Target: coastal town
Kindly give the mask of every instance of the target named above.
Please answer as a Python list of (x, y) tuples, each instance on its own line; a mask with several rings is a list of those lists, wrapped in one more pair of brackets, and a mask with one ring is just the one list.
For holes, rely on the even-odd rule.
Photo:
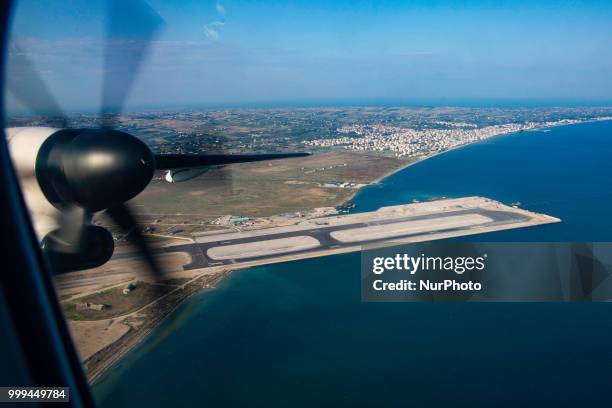
[[(438, 152), (499, 135), (568, 124), (612, 118), (611, 108), (483, 108), (445, 107), (430, 108), (392, 107), (322, 107), (318, 108), (279, 108), (169, 111), (149, 111), (124, 113), (117, 118), (119, 129), (139, 137), (157, 153), (237, 152), (273, 152), (308, 148), (316, 150), (344, 149), (382, 153), (405, 158)], [(53, 118), (24, 115), (15, 115), (8, 118), (8, 127), (29, 126), (49, 126), (54, 124)], [(100, 126), (100, 118), (91, 114), (79, 114), (68, 117), (70, 125), (75, 128), (87, 128)], [(304, 168), (305, 175), (317, 168)], [(344, 162), (335, 164), (341, 166)]]
[(449, 125), (443, 121), (436, 124), (449, 126), (450, 128), (413, 129), (381, 124), (366, 125), (360, 124), (340, 127), (336, 131), (343, 137), (303, 141), (305, 145), (317, 148), (323, 148), (342, 147), (350, 150), (361, 151), (389, 152), (398, 157), (419, 157), (437, 153), (455, 148), (464, 145), (480, 141), (496, 136), (541, 128), (580, 123), (579, 119), (564, 119), (556, 121), (515, 123), (479, 127), (475, 124), (463, 123)]

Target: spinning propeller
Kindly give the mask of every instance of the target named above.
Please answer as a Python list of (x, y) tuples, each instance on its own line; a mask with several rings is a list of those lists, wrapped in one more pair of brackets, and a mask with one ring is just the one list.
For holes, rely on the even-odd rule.
[[(47, 234), (43, 239), (41, 245), (55, 272), (59, 273), (94, 267), (104, 263), (112, 256), (114, 245), (111, 234), (104, 228), (91, 225), (92, 214), (103, 210), (123, 232), (129, 235), (131, 240), (155, 277), (160, 277), (162, 273), (137, 225), (135, 218), (126, 203), (141, 192), (152, 180), (155, 170), (215, 166), (237, 163), (305, 156), (310, 153), (248, 154), (154, 154), (146, 144), (134, 136), (116, 129), (119, 115), (153, 39), (163, 25), (163, 19), (142, 0), (110, 0), (104, 64), (103, 88), (100, 117), (102, 126), (97, 129), (67, 129), (68, 120), (23, 51), (13, 44), (8, 66), (8, 90), (35, 114), (51, 118), (61, 129), (49, 136), (41, 145), (35, 162), (35, 176), (46, 199), (60, 211), (59, 228)], [(220, 178), (231, 184), (231, 180), (221, 167)]]

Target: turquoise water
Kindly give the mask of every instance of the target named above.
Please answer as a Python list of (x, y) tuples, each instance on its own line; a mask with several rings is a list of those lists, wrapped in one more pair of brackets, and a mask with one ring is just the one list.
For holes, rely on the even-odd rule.
[[(471, 406), (543, 406), (610, 406), (612, 377), (612, 307), (608, 304), (487, 304), (361, 303), (359, 253), (261, 267), (233, 274), (214, 291), (200, 293), (181, 306), (144, 342), (93, 388), (102, 407), (137, 406)], [(562, 218), (563, 223), (490, 234), (463, 239), (534, 241), (569, 240), (612, 241), (612, 182), (612, 122), (599, 122), (510, 135), (459, 149), (412, 166), (361, 192), (354, 200), (360, 211), (432, 197), (482, 195), (509, 203), (517, 200), (526, 208)]]

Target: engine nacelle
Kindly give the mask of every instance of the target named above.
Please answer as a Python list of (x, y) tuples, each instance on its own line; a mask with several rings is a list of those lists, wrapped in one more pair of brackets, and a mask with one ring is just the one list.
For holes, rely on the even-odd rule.
[(144, 142), (133, 136), (117, 130), (107, 129), (65, 129), (27, 127), (7, 129), (9, 147), (37, 233), (42, 237), (57, 227), (58, 212), (76, 206), (83, 209), (89, 214), (122, 205), (140, 193), (150, 182), (153, 177), (156, 166), (154, 154)]

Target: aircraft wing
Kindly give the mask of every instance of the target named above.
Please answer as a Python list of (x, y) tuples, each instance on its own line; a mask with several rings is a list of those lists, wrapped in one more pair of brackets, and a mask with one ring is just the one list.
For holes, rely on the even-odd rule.
[(312, 153), (304, 152), (296, 153), (275, 153), (253, 154), (159, 154), (155, 155), (155, 161), (157, 169), (165, 170), (182, 168), (197, 167), (238, 163), (262, 161), (309, 156)]

